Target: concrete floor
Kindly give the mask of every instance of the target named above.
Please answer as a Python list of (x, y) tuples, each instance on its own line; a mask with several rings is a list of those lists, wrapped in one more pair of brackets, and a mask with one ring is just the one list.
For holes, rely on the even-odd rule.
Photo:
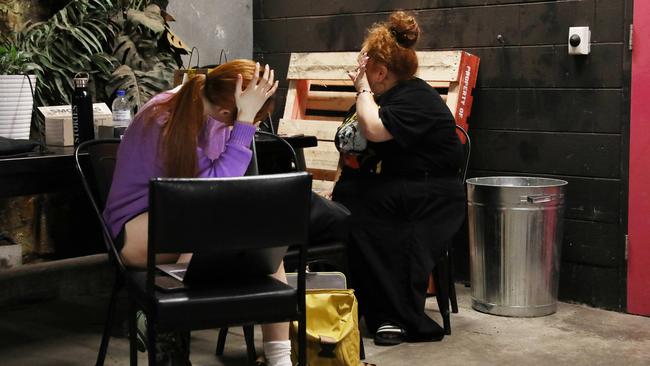
[[(387, 348), (375, 346), (370, 338), (365, 339), (367, 361), (380, 365), (505, 365), (551, 365), (591, 366), (604, 365), (650, 365), (650, 318), (641, 317), (600, 310), (578, 305), (560, 303), (557, 314), (540, 318), (506, 318), (482, 314), (471, 309), (469, 289), (458, 286), (460, 313), (452, 315), (452, 334), (440, 342), (407, 344)], [(42, 365), (90, 365), (94, 363), (99, 343), (106, 302), (105, 298), (94, 296), (75, 296), (68, 301), (58, 300), (1, 308), (0, 313), (0, 364), (5, 366)], [(245, 365), (245, 348), (241, 328), (231, 330), (226, 345), (225, 356), (218, 358), (213, 354), (217, 335), (216, 329), (192, 333), (192, 361), (194, 365)], [(106, 365), (128, 365), (128, 343), (126, 339), (113, 337), (109, 349)], [(428, 313), (435, 319), (440, 319), (434, 298), (427, 302)], [(256, 344), (261, 349), (261, 336), (257, 329)], [(145, 354), (140, 353), (140, 364), (146, 364)]]

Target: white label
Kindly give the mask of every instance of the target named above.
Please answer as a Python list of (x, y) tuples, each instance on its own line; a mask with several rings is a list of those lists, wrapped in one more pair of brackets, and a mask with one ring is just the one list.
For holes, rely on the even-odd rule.
[[(63, 105), (59, 106), (50, 106), (38, 107), (38, 110), (42, 113), (45, 118), (61, 118), (70, 117), (72, 113), (71, 105)], [(105, 103), (93, 103), (93, 115), (110, 115), (111, 111)]]
[(128, 125), (131, 121), (131, 115), (130, 111), (123, 110), (119, 110), (117, 111), (113, 111), (113, 122), (114, 122), (116, 126), (124, 126)]

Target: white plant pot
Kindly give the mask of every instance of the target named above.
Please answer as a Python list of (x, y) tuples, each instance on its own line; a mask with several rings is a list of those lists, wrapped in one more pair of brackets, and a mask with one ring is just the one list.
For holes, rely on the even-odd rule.
[[(16, 139), (29, 139), (33, 104), (32, 87), (35, 92), (36, 82), (36, 75), (31, 75), (27, 76), (23, 75), (0, 75), (0, 136)], [(31, 80), (31, 89), (29, 80)]]
[(3, 269), (13, 268), (22, 265), (22, 248), (21, 244), (15, 244), (11, 245), (0, 245), (0, 270)]

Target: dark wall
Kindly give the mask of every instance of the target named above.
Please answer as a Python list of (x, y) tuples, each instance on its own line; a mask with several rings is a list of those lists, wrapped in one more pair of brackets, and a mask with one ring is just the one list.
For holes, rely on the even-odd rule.
[[(561, 275), (560, 298), (624, 311), (626, 277), (625, 238), (627, 223), (627, 182), (630, 57), (627, 40), (631, 13), (627, 0), (540, 1), (536, 0), (386, 0), (382, 1), (314, 0), (254, 0), (254, 52), (257, 59), (272, 64), (281, 79), (285, 77), (290, 52), (343, 51), (359, 50), (366, 27), (377, 21), (385, 20), (389, 12), (398, 8), (415, 10), (423, 32), (419, 45), (420, 50), (463, 49), (482, 57), (473, 109), (469, 124), (474, 146), (469, 176), (500, 175), (529, 175), (555, 177), (568, 181)], [(592, 29), (592, 54), (585, 57), (569, 56), (567, 52), (568, 27), (587, 25)], [(286, 88), (286, 80), (281, 86), (276, 117), (281, 116)], [(463, 278), (468, 272), (461, 265), (459, 277)], [(466, 262), (466, 250), (459, 248), (460, 256)]]

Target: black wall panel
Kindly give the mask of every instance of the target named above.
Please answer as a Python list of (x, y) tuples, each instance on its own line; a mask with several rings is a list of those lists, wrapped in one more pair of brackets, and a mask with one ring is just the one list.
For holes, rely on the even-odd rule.
[[(474, 145), (469, 176), (508, 175), (532, 175), (567, 179), (565, 218), (560, 296), (564, 299), (619, 310), (625, 309), (625, 239), (627, 220), (627, 167), (628, 149), (630, 55), (627, 42), (631, 1), (627, 0), (389, 0), (364, 1), (334, 0), (254, 0), (254, 58), (272, 64), (281, 82), (275, 119), (282, 115), (287, 85), (285, 78), (290, 52), (355, 51), (359, 49), (367, 27), (384, 19), (397, 8), (415, 11), (423, 33), (418, 45), (420, 50), (462, 49), (480, 56), (481, 62), (473, 108), (469, 123)], [(584, 57), (569, 56), (566, 50), (569, 26), (590, 26), (592, 33), (592, 54)], [(461, 262), (458, 278), (467, 278), (467, 264)], [(460, 247), (458, 261), (467, 261), (466, 250)]]
[[(531, 89), (481, 88), (474, 93), (475, 99), (471, 114), (481, 117), (472, 119), (472, 129), (497, 129), (502, 130), (560, 132), (621, 133), (622, 101), (623, 96), (621, 90), (615, 89)], [(591, 104), (590, 108), (583, 107)]]
[(613, 134), (559, 133), (498, 130), (477, 130), (473, 130), (472, 137), (473, 148), (481, 153), (473, 154), (470, 164), (470, 168), (481, 168), (488, 167), (492, 170), (522, 172), (538, 174), (573, 175), (590, 177), (617, 178), (619, 174), (620, 157), (619, 153), (620, 145), (620, 136)]
[(609, 267), (595, 266), (563, 261), (561, 265), (559, 295), (560, 299), (590, 304), (595, 304), (600, 307), (615, 310), (620, 310), (625, 308), (625, 282), (621, 280), (625, 279), (625, 271), (620, 267)]
[(617, 267), (622, 265), (625, 259), (625, 253), (622, 245), (616, 246), (610, 244), (620, 241), (622, 237), (617, 224), (588, 221), (573, 220), (567, 219), (564, 224), (564, 229), (566, 233), (564, 237), (562, 252), (562, 257), (563, 261), (588, 265), (608, 267)]
[(592, 54), (587, 57), (568, 56), (566, 45), (560, 45), (513, 47), (471, 48), (466, 50), (490, 62), (481, 62), (478, 79), (479, 88), (490, 87), (533, 88), (623, 88), (623, 78), (621, 74), (623, 58), (623, 46), (619, 44), (597, 44), (592, 46)]

